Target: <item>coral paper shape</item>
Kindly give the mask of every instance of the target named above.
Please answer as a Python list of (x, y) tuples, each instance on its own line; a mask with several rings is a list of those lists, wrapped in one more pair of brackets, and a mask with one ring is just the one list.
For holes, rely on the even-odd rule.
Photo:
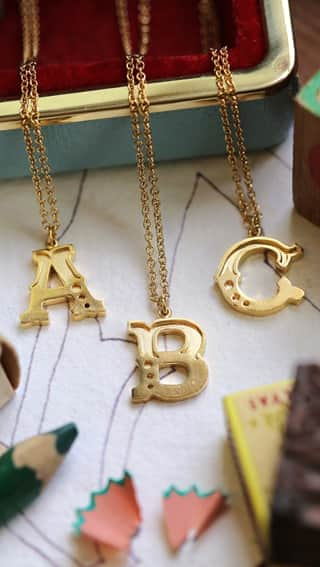
[(131, 539), (137, 531), (142, 521), (140, 510), (137, 500), (134, 485), (131, 475), (126, 471), (123, 478), (118, 480), (110, 479), (103, 490), (91, 494), (90, 505), (86, 508), (76, 510), (77, 520), (74, 526), (75, 532), (79, 535), (84, 535), (99, 543), (106, 545), (120, 551), (128, 551), (130, 545)]
[(163, 502), (164, 516), (169, 543), (173, 551), (177, 551), (185, 541), (191, 538), (195, 539), (209, 527), (209, 526), (226, 507), (226, 496), (218, 491), (214, 491), (207, 493), (201, 493), (195, 485), (190, 490), (184, 491), (179, 491), (174, 487), (170, 487), (164, 494)]

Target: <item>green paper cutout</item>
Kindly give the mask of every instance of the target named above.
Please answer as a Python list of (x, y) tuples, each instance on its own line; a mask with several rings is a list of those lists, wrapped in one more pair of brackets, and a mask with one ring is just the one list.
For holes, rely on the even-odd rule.
[(306, 83), (302, 88), (297, 98), (298, 102), (311, 112), (320, 118), (320, 71), (315, 74), (311, 80)]
[(216, 493), (219, 493), (226, 499), (230, 496), (226, 493), (217, 489), (213, 489), (213, 490), (207, 492), (203, 492), (199, 489), (197, 485), (191, 485), (191, 487), (187, 489), (183, 490), (178, 489), (175, 485), (170, 485), (168, 489), (163, 492), (163, 497), (165, 498), (169, 498), (173, 492), (180, 496), (185, 496), (193, 492), (200, 498), (206, 498)]

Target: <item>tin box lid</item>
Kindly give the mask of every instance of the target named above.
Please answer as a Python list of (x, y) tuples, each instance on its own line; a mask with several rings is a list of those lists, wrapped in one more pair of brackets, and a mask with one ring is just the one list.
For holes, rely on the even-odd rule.
[[(295, 49), (289, 4), (289, 0), (261, 0), (263, 9), (265, 29), (268, 43), (268, 50), (262, 62), (255, 67), (234, 72), (234, 81), (240, 100), (256, 99), (265, 97), (284, 87), (289, 80), (295, 68)], [(63, 123), (124, 116), (129, 114), (126, 85), (113, 87), (61, 94), (56, 94), (40, 97), (40, 111), (43, 124)], [(158, 112), (207, 106), (217, 104), (217, 92), (212, 75), (204, 75), (195, 77), (149, 82), (148, 87), (148, 95), (151, 105), (152, 112)], [(20, 128), (19, 111), (19, 100), (4, 101), (0, 101), (0, 130), (6, 130)]]

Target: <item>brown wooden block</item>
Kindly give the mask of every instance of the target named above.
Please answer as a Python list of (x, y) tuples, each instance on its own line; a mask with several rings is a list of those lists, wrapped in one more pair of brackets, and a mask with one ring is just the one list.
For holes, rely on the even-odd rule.
[(20, 382), (20, 368), (17, 354), (14, 348), (7, 340), (0, 336), (0, 408), (8, 402), (12, 397)]
[(301, 90), (295, 101), (295, 122), (294, 145), (293, 191), (294, 203), (296, 208), (299, 213), (315, 224), (320, 225), (320, 70)]
[(320, 566), (320, 410), (320, 366), (310, 364), (298, 367), (296, 381), (291, 396), (291, 401), (275, 485), (271, 509), (271, 542), (272, 558), (280, 564), (285, 564), (315, 567)]

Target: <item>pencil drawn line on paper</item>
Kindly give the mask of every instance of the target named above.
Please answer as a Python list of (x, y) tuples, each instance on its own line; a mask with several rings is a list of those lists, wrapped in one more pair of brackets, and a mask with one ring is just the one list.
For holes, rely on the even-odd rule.
[[(225, 199), (229, 204), (236, 208), (237, 204), (212, 181), (201, 172), (197, 172), (191, 193), (184, 208), (177, 238), (173, 250), (172, 262), (169, 271), (170, 285), (172, 281), (179, 252), (179, 248), (184, 235), (189, 213), (202, 180), (215, 192)], [(99, 465), (99, 481), (103, 480), (106, 466), (105, 462), (112, 428), (123, 392), (135, 373), (135, 367), (121, 385), (112, 406), (105, 433)], [(11, 438), (13, 440), (17, 432), (21, 413), (31, 379), (33, 364), (40, 336), (41, 328), (39, 328), (35, 337), (29, 361), (26, 383), (18, 409)], [(74, 562), (78, 567), (86, 567), (79, 560), (52, 540), (30, 519), (24, 514), (25, 520), (31, 524), (40, 537), (52, 547)], [(60, 353), (51, 372), (51, 382), (48, 386), (48, 390), (39, 427), (41, 428), (46, 414), (50, 396), (49, 389), (52, 385), (56, 370), (62, 356), (67, 336), (69, 322), (68, 320), (59, 351)], [(130, 431), (124, 460), (126, 465), (130, 457), (138, 425), (144, 410), (146, 406), (141, 406), (138, 410)], [(65, 235), (76, 219), (88, 172), (82, 172), (76, 200), (70, 220), (62, 234)], [(101, 322), (97, 320), (99, 334), (98, 338), (101, 343), (117, 342), (124, 343), (133, 343), (133, 341), (119, 337), (104, 337)], [(11, 531), (23, 544), (28, 546), (51, 564), (56, 566), (53, 560), (30, 542)], [(320, 312), (320, 306), (306, 296), (306, 301), (318, 312)], [(102, 558), (98, 556), (90, 566), (101, 565)], [(173, 373), (172, 369), (168, 374)]]

